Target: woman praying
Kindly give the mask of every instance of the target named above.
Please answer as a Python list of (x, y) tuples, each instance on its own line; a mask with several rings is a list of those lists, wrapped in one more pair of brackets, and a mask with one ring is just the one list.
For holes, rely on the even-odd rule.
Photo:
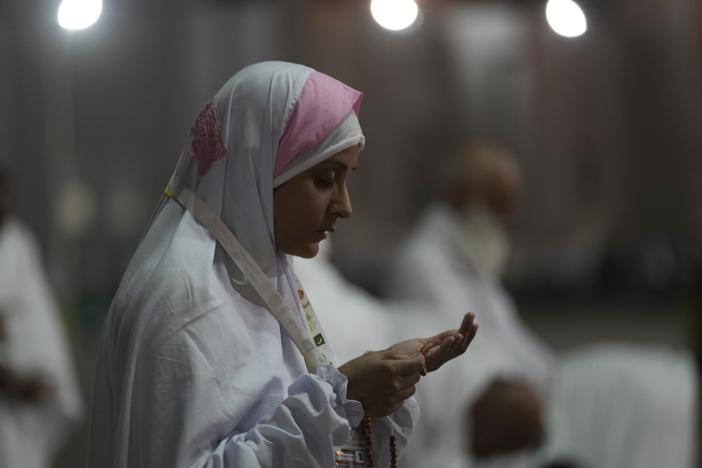
[(246, 67), (229, 80), (198, 115), (164, 195), (118, 289), (107, 317), (95, 382), (89, 462), (91, 468), (276, 467), (391, 466), (406, 444), (419, 413), (412, 395), (421, 376), (464, 352), (478, 329), (469, 313), (458, 328), (427, 338), (409, 340), (379, 351), (368, 352), (340, 366), (293, 269), (290, 256), (314, 257), (322, 240), (353, 212), (346, 183), (357, 166), (365, 140), (358, 121), (361, 93), (330, 77), (304, 66), (280, 62), (265, 62)]

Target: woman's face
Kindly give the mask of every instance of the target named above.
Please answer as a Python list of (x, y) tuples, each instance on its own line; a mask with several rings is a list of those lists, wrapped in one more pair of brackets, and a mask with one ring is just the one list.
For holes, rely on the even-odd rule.
[(353, 146), (333, 156), (296, 176), (274, 190), (274, 226), (276, 246), (278, 250), (291, 255), (306, 258), (314, 257), (319, 249), (319, 242), (325, 239), (328, 232), (333, 232), (336, 221), (340, 218), (349, 218), (353, 212), (347, 185), (349, 174), (357, 168), (360, 146)]

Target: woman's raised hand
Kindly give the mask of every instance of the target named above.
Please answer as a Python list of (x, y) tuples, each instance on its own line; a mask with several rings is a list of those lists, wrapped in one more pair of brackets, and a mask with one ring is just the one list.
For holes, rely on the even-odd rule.
[(402, 351), (386, 350), (366, 353), (359, 357), (354, 359), (339, 367), (339, 371), (346, 375), (348, 381), (347, 398), (361, 402), (366, 416), (378, 417), (390, 415), (401, 406), (403, 401), (415, 394), (415, 384), (419, 381), (422, 371), (425, 367), (425, 357), (420, 353), (407, 354)]
[(478, 329), (478, 324), (474, 322), (475, 318), (474, 314), (469, 312), (464, 315), (461, 325), (459, 329), (449, 330), (427, 338), (417, 338), (398, 343), (390, 347), (389, 350), (398, 352), (410, 355), (419, 353), (425, 356), (426, 360), (426, 371), (429, 372), (435, 371), (448, 361), (461, 355), (466, 351), (468, 346), (475, 336)]
[(360, 401), (363, 405), (366, 416), (378, 417), (390, 414), (400, 407), (404, 401), (415, 393), (415, 386), (422, 375), (437, 369), (450, 360), (464, 353), (477, 332), (478, 325), (474, 322), (475, 316), (471, 313), (466, 313), (459, 329), (446, 331), (428, 338), (419, 338), (400, 342), (383, 351), (369, 352), (342, 365), (338, 369), (348, 378), (347, 398)]

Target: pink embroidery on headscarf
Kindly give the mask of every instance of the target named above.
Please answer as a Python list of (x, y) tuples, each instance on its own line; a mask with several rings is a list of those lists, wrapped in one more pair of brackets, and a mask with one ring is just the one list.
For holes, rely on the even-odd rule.
[(288, 123), (280, 139), (274, 171), (274, 177), (278, 176), (295, 156), (317, 145), (333, 131), (351, 111), (358, 114), (363, 94), (339, 81), (321, 72), (312, 71), (304, 85)]
[(221, 136), (212, 101), (209, 101), (204, 108), (199, 114), (191, 129), (191, 134), (192, 138), (190, 148), (190, 157), (197, 161), (198, 167), (198, 172), (201, 176), (205, 174), (210, 167), (217, 161), (224, 158), (227, 154), (227, 150), (221, 140)]

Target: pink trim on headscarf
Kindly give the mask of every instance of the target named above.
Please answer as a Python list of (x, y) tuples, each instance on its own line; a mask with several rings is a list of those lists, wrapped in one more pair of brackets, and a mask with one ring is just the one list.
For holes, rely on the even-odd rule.
[(287, 125), (280, 139), (274, 172), (274, 177), (278, 176), (295, 156), (315, 146), (325, 139), (342, 121), (352, 110), (358, 115), (363, 95), (362, 93), (327, 75), (313, 70), (306, 81)]
[(211, 166), (217, 161), (224, 158), (227, 154), (227, 150), (222, 143), (220, 131), (212, 101), (206, 104), (204, 109), (200, 112), (191, 129), (191, 134), (192, 138), (190, 148), (190, 157), (197, 161), (198, 167), (198, 172), (200, 176), (204, 175)]

